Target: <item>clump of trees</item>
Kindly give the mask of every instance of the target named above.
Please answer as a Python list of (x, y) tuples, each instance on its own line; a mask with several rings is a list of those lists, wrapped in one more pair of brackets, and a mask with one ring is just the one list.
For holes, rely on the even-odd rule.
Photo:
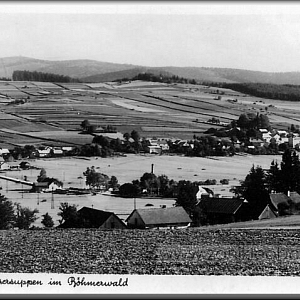
[(70, 83), (76, 82), (80, 82), (79, 79), (71, 78), (72, 77), (57, 74), (47, 73), (34, 71), (20, 70), (15, 70), (12, 75), (13, 82), (14, 81), (30, 81), (49, 82)]
[(194, 79), (190, 79), (182, 77), (180, 77), (176, 75), (172, 75), (166, 72), (157, 74), (155, 74), (148, 72), (144, 72), (146, 73), (140, 73), (132, 78), (131, 79), (125, 78), (121, 79), (121, 81), (126, 81), (133, 80), (131, 81), (139, 80), (156, 82), (173, 84), (171, 83), (181, 83), (185, 84), (190, 83), (190, 84), (194, 84), (198, 83)]
[(96, 171), (95, 167), (93, 165), (90, 169), (88, 166), (85, 172), (82, 172), (86, 179), (86, 183), (90, 188), (103, 189), (108, 190), (106, 189), (112, 188), (112, 190), (114, 190), (118, 189), (119, 185), (116, 176), (112, 176), (110, 177), (107, 175)]
[[(272, 162), (269, 169), (265, 170), (260, 166), (255, 166), (253, 165), (249, 173), (246, 177), (244, 181), (241, 182), (241, 186), (232, 189), (236, 196), (245, 198), (249, 203), (249, 212), (254, 220), (257, 216), (258, 212), (268, 204), (272, 205), (270, 201), (270, 197), (269, 195), (271, 192), (282, 193), (286, 194), (293, 191), (300, 193), (300, 164), (299, 157), (296, 152), (289, 149), (287, 149), (282, 156), (282, 161), (279, 166), (277, 161)], [(278, 214), (285, 214), (287, 210), (286, 207), (284, 210), (280, 210)]]
[(29, 229), (32, 224), (39, 218), (35, 215), (39, 212), (37, 209), (32, 210), (26, 207), (22, 207), (19, 203), (14, 203), (6, 198), (4, 195), (0, 195), (0, 230), (7, 229), (17, 227), (20, 229)]

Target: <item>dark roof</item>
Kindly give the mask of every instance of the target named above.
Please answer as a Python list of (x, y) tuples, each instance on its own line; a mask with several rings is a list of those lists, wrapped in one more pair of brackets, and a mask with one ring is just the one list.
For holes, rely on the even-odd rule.
[(187, 213), (184, 209), (183, 207), (177, 206), (179, 207), (160, 208), (138, 209), (134, 210), (131, 214), (127, 219), (126, 221), (128, 221), (135, 210), (139, 215), (145, 224), (145, 225), (166, 224), (192, 223), (192, 221)]
[(271, 193), (270, 195), (270, 199), (275, 208), (278, 209), (278, 204), (281, 203), (288, 203), (289, 197), (283, 193)]
[(49, 186), (48, 182), (36, 182), (34, 183), (35, 187), (48, 187)]
[(101, 226), (111, 215), (114, 215), (114, 213), (95, 209), (87, 207), (82, 207), (78, 212), (81, 218), (88, 219), (92, 226), (97, 228)]
[(231, 198), (207, 198), (205, 199), (201, 199), (201, 200), (198, 205), (206, 211), (204, 212), (211, 213), (216, 213), (231, 214), (235, 214), (237, 211), (242, 205), (244, 201), (243, 199)]

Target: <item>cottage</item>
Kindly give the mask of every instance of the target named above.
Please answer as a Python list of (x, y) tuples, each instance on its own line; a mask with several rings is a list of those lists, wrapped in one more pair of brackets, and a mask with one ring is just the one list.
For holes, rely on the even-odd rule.
[(188, 227), (192, 221), (186, 211), (182, 207), (178, 206), (179, 207), (159, 208), (135, 209), (126, 220), (128, 228), (136, 228), (140, 229), (153, 228), (161, 228), (165, 227), (170, 228), (181, 228)]
[(242, 199), (232, 198), (205, 198), (200, 201), (197, 205), (206, 217), (206, 222), (209, 224), (223, 224), (242, 221), (246, 221), (248, 219), (247, 216), (248, 202)]
[(39, 157), (50, 157), (51, 155), (51, 150), (53, 150), (49, 147), (44, 148), (46, 149), (39, 149), (37, 150), (39, 155)]
[(49, 192), (54, 191), (58, 189), (61, 189), (63, 186), (62, 182), (52, 178), (47, 178), (47, 179), (41, 182), (35, 182), (32, 187), (32, 192)]
[(264, 141), (261, 139), (254, 138), (250, 138), (250, 142), (251, 142), (253, 146), (257, 146), (260, 147), (264, 145)]
[(84, 228), (88, 228), (109, 229), (124, 229), (128, 228), (126, 226), (119, 217), (112, 212), (104, 211), (87, 207), (84, 207), (79, 210), (78, 211), (79, 218), (80, 218)]
[(272, 209), (270, 205), (268, 204), (261, 213), (258, 217), (259, 220), (265, 219), (269, 219), (276, 218), (277, 216), (276, 212)]
[(271, 203), (274, 207), (274, 208), (278, 213), (280, 215), (291, 214), (296, 211), (300, 211), (300, 195), (296, 192), (288, 192), (288, 194), (287, 195), (283, 193), (272, 193), (269, 195)]
[(162, 152), (162, 148), (159, 146), (147, 146), (148, 149), (150, 154), (161, 154)]
[(288, 204), (289, 200), (290, 200), (288, 196), (286, 194), (282, 193), (272, 193), (269, 195), (271, 203), (278, 212), (278, 204), (279, 206), (283, 204), (289, 205)]
[(64, 153), (62, 149), (63, 148), (58, 147), (54, 147), (53, 150), (53, 154), (56, 156), (62, 156)]

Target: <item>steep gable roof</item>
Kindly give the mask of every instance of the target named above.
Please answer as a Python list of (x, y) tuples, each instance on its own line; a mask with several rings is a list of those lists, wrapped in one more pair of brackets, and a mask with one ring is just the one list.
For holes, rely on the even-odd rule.
[(199, 203), (199, 207), (203, 208), (207, 213), (214, 213), (231, 214), (235, 214), (237, 211), (242, 205), (244, 201), (243, 199), (229, 198), (210, 198), (206, 199), (202, 199)]
[[(145, 224), (145, 225), (166, 224), (187, 223), (193, 222), (192, 221), (187, 213), (184, 209), (183, 207), (177, 206), (179, 207), (161, 208), (137, 209), (135, 210), (139, 215)], [(127, 221), (128, 221), (132, 214), (127, 218), (126, 222)]]
[(271, 193), (270, 196), (271, 203), (273, 204), (276, 209), (278, 209), (278, 204), (283, 203), (288, 203), (289, 197), (283, 193)]
[[(90, 221), (92, 226), (97, 228), (101, 226), (111, 215), (114, 215), (114, 213), (91, 208), (87, 207), (82, 207), (78, 212), (80, 216), (81, 217)], [(118, 218), (116, 215), (114, 216)]]
[(258, 217), (259, 220), (264, 219), (268, 219), (277, 217), (276, 213), (273, 210), (269, 205), (270, 204), (268, 204), (261, 213)]

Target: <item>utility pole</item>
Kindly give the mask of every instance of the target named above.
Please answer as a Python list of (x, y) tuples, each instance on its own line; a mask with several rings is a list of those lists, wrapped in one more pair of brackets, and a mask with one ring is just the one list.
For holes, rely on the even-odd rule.
[(51, 209), (54, 209), (54, 199), (53, 188), (52, 186), (51, 200)]
[(37, 205), (39, 205), (39, 191), (37, 194)]

